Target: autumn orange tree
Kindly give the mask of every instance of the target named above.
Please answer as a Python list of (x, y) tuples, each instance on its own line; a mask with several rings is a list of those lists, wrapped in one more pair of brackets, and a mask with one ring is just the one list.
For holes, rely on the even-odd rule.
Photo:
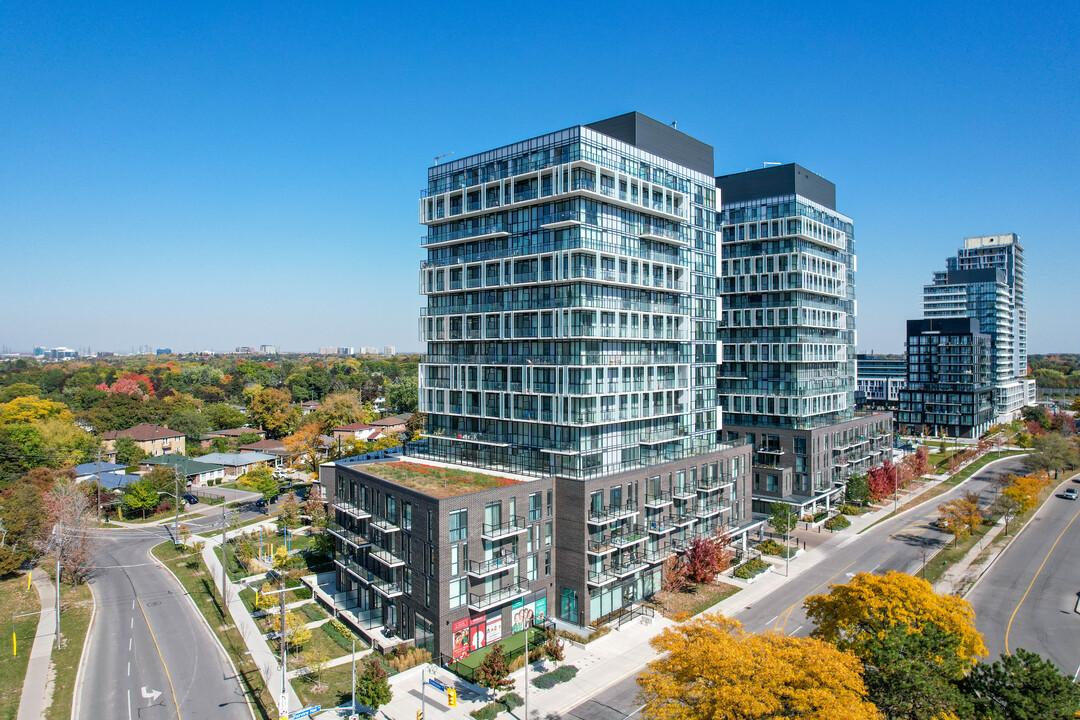
[(974, 492), (966, 492), (963, 496), (947, 503), (940, 504), (938, 509), (941, 513), (940, 522), (941, 527), (958, 539), (962, 538), (974, 533), (983, 519), (979, 504), (979, 495)]
[(638, 677), (643, 720), (712, 720), (725, 717), (746, 720), (793, 718), (824, 720), (868, 720), (880, 717), (874, 705), (868, 702), (858, 660), (827, 643), (810, 638), (795, 638), (772, 632), (747, 634), (738, 622), (713, 613), (665, 630), (650, 642), (661, 655)]
[(1010, 476), (1010, 483), (1001, 493), (1015, 502), (1020, 513), (1027, 512), (1037, 505), (1040, 494), (1050, 482), (1049, 474), (1033, 474), (1024, 476)]
[(321, 426), (316, 420), (300, 426), (292, 435), (284, 438), (282, 442), (289, 454), (290, 463), (302, 463), (305, 469), (314, 474), (318, 472), (318, 466), (321, 460), (320, 456), (322, 439), (321, 434)]
[(808, 618), (817, 625), (810, 636), (833, 644), (841, 651), (849, 652), (864, 663), (870, 700), (883, 710), (887, 718), (912, 718), (930, 720), (963, 702), (958, 686), (964, 675), (987, 650), (982, 636), (975, 628), (973, 610), (968, 602), (960, 598), (935, 593), (927, 581), (891, 570), (883, 575), (859, 573), (847, 584), (831, 586), (828, 593), (809, 597), (804, 603)]

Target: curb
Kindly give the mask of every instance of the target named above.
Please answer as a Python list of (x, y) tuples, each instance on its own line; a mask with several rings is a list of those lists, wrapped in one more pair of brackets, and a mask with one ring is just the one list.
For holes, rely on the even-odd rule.
[[(971, 593), (988, 573), (998, 558), (1005, 554), (1011, 546), (1032, 524), (1035, 519), (1042, 511), (1048, 503), (1044, 502), (1018, 532), (1014, 534), (1008, 544), (993, 556), (987, 563), (977, 579), (968, 589), (962, 597), (965, 597)], [(1074, 478), (1080, 477), (1080, 471), (1068, 477), (1056, 486), (1050, 496), (1053, 497), (1062, 486), (1071, 483)]]
[(94, 622), (96, 618), (97, 600), (92, 583), (86, 582), (89, 588), (93, 599), (93, 604), (91, 618), (87, 630), (86, 639), (83, 646), (77, 671), (74, 686), (71, 714), (70, 716), (71, 720), (77, 720), (78, 716), (78, 711), (81, 705), (83, 674), (93, 637)]
[[(183, 597), (187, 599), (196, 615), (200, 618), (221, 654), (227, 661), (239, 685), (239, 679), (240, 675), (229, 654), (225, 649), (217, 635), (213, 630), (206, 618), (194, 602), (189, 593), (170, 568), (153, 554), (152, 550), (156, 545), (147, 550), (148, 556), (158, 565), (168, 572), (182, 592)], [(245, 703), (252, 720), (257, 720), (251, 700), (247, 700), (247, 693), (244, 691)], [(241, 684), (239, 689), (244, 690)], [(170, 542), (168, 539), (162, 542)]]

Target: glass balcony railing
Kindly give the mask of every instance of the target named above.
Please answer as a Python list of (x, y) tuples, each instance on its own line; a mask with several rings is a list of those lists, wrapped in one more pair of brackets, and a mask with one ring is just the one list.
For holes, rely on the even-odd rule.
[(515, 577), (512, 583), (486, 593), (470, 593), (468, 606), (470, 610), (479, 611), (488, 609), (509, 603), (518, 598), (528, 594), (529, 590), (528, 584), (520, 577)]
[(519, 534), (526, 530), (523, 518), (520, 516), (514, 516), (502, 523), (494, 524), (484, 523), (482, 530), (482, 538), (490, 541), (504, 538)]
[(514, 569), (517, 564), (517, 554), (510, 553), (505, 555), (481, 561), (470, 561), (469, 564), (468, 574), (473, 577), (484, 577)]
[(370, 550), (369, 554), (375, 559), (388, 567), (396, 567), (405, 565), (405, 561), (387, 549), (375, 547)]
[(335, 522), (330, 522), (327, 527), (328, 531), (333, 535), (350, 544), (358, 548), (370, 545), (369, 541), (365, 536), (358, 532), (347, 528)]

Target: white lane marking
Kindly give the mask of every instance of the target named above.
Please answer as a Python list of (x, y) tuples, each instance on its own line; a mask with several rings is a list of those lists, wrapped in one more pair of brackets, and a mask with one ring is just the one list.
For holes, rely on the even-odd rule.
[(129, 629), (133, 629), (133, 624), (134, 618), (132, 617), (130, 621), (129, 628)]
[(132, 608), (130, 609), (134, 610), (135, 608), (135, 600), (133, 596)]
[(779, 615), (778, 615), (773, 618), (767, 621), (766, 624), (767, 625), (771, 624), (778, 619)]
[(794, 636), (802, 627), (802, 625), (800, 625), (796, 628), (790, 634), (789, 632), (789, 636)]
[(1077, 679), (1080, 678), (1080, 666), (1079, 664), (1076, 673), (1074, 673), (1074, 683), (1077, 682)]
[(130, 678), (130, 673), (131, 665), (130, 661), (128, 661), (127, 666), (127, 674)]
[(880, 562), (877, 564), (867, 572), (869, 573), (873, 573), (873, 571), (880, 567), (881, 563)]
[(128, 647), (129, 653), (132, 649), (133, 645), (133, 638), (129, 637), (129, 649)]
[(131, 705), (131, 692), (129, 688), (127, 691), (127, 704), (128, 720), (132, 720)]

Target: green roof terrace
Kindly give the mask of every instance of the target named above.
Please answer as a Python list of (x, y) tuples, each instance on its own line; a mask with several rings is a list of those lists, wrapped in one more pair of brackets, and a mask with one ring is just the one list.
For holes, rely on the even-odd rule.
[(523, 481), (484, 473), (404, 461), (376, 462), (354, 466), (359, 471), (397, 484), (432, 497), (442, 499), (495, 488), (511, 486)]

